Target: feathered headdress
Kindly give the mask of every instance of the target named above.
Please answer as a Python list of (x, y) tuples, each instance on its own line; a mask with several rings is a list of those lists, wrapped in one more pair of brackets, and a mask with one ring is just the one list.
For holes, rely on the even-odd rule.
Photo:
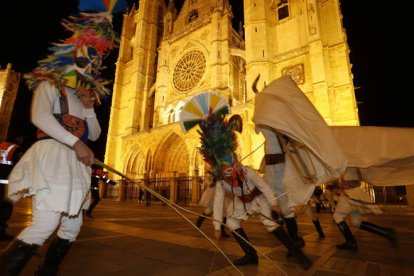
[(34, 90), (40, 81), (47, 80), (57, 86), (66, 85), (74, 87), (82, 86), (93, 89), (95, 93), (102, 96), (109, 93), (108, 89), (104, 86), (110, 82), (102, 80), (99, 76), (99, 67), (96, 75), (92, 76), (82, 75), (74, 71), (69, 72), (65, 72), (66, 66), (74, 64), (76, 51), (84, 46), (90, 46), (96, 49), (101, 58), (118, 44), (118, 39), (113, 29), (112, 22), (112, 13), (123, 12), (127, 11), (127, 4), (125, 0), (79, 0), (79, 10), (82, 12), (77, 16), (72, 16), (67, 20), (63, 20), (62, 25), (74, 34), (60, 43), (56, 43), (48, 49), (53, 53), (45, 59), (38, 61), (38, 67), (31, 72), (24, 75), (26, 82), (30, 89)]
[(197, 131), (199, 133), (201, 145), (199, 149), (205, 160), (211, 167), (211, 174), (219, 179), (224, 179), (224, 170), (228, 167), (232, 167), (237, 161), (236, 151), (237, 145), (237, 139), (235, 131), (241, 131), (241, 117), (238, 115), (234, 115), (227, 121), (226, 117), (230, 112), (230, 108), (226, 100), (221, 94), (213, 92), (203, 92), (195, 95), (186, 102), (181, 112), (180, 120), (183, 131), (185, 132), (197, 125), (200, 127)]

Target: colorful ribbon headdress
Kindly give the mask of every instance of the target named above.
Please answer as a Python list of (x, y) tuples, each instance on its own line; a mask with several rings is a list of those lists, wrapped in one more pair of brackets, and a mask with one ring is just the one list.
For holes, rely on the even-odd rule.
[[(205, 160), (211, 167), (212, 175), (218, 178), (223, 178), (223, 168), (237, 162), (237, 158), (235, 154), (237, 146), (237, 142), (235, 130), (241, 131), (241, 120), (240, 115), (233, 115), (230, 120), (226, 120), (226, 115), (230, 114), (230, 107), (223, 95), (213, 92), (202, 92), (190, 98), (185, 104), (181, 112), (180, 119), (181, 127), (185, 133), (197, 125), (199, 126), (198, 132), (200, 136), (201, 145), (199, 149)], [(240, 120), (236, 120), (237, 116)]]
[(30, 89), (34, 90), (40, 81), (47, 80), (58, 85), (70, 83), (72, 78), (77, 86), (81, 81), (83, 85), (87, 84), (88, 88), (92, 88), (95, 92), (101, 95), (110, 93), (104, 86), (109, 82), (101, 80), (98, 73), (94, 77), (86, 76), (80, 76), (75, 73), (64, 75), (65, 67), (75, 63), (75, 52), (84, 46), (90, 46), (94, 48), (101, 57), (105, 55), (117, 45), (118, 39), (113, 29), (112, 22), (112, 13), (123, 12), (127, 11), (127, 4), (125, 0), (79, 0), (79, 6), (80, 14), (76, 16), (72, 16), (67, 20), (63, 20), (62, 25), (74, 34), (60, 43), (56, 43), (48, 49), (53, 53), (45, 59), (38, 61), (38, 67), (30, 73), (23, 75)]

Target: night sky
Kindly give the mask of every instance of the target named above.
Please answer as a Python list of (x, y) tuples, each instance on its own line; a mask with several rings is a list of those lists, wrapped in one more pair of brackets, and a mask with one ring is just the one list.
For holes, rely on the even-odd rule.
[[(408, 75), (411, 56), (409, 48), (408, 35), (412, 33), (412, 28), (405, 21), (404, 8), (391, 9), (392, 5), (380, 4), (376, 1), (362, 0), (341, 0), (341, 7), (343, 14), (343, 22), (347, 32), (348, 42), (351, 52), (351, 60), (361, 125), (414, 127), (414, 113), (411, 107), (410, 91), (412, 86), (409, 80), (413, 77)], [(0, 64), (3, 69), (8, 63), (12, 63), (14, 70), (24, 73), (30, 71), (35, 67), (38, 60), (46, 57), (50, 43), (58, 41), (69, 36), (60, 24), (61, 19), (77, 12), (78, 0), (63, 0), (59, 1), (10, 1), (3, 3), (0, 12), (1, 39), (0, 50)], [(34, 127), (30, 124), (29, 114), (31, 94), (26, 88), (22, 80), (13, 112), (10, 130), (14, 133), (34, 134)], [(98, 153), (104, 151), (110, 106), (110, 99), (106, 99), (101, 106), (96, 110), (102, 124), (103, 136), (95, 145)], [(114, 51), (105, 63), (108, 68), (104, 75), (109, 78), (113, 79), (114, 63), (118, 51)], [(233, 7), (241, 7), (234, 9), (235, 21), (233, 26), (238, 26), (238, 22), (242, 15), (241, 0), (229, 0)], [(122, 15), (114, 17), (114, 25), (120, 35)], [(176, 6), (180, 8), (182, 1), (175, 0)]]

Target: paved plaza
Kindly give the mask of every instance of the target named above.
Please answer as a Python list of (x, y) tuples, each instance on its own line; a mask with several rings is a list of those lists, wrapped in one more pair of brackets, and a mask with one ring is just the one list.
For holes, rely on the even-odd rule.
[[(294, 261), (285, 257), (286, 249), (260, 225), (258, 218), (253, 218), (243, 224), (250, 240), (261, 254), (258, 266), (245, 266), (234, 269), (218, 249), (177, 212), (170, 207), (156, 202), (149, 207), (130, 201), (118, 201), (110, 199), (103, 199), (94, 211), (94, 219), (86, 218), (79, 237), (61, 265), (60, 276), (93, 275), (112, 275), (116, 276), (139, 275), (166, 275), (170, 276), (213, 275), (348, 275), (414, 275), (414, 209), (404, 206), (384, 206), (384, 215), (367, 217), (368, 221), (385, 226), (394, 226), (398, 236), (398, 248), (392, 247), (388, 241), (378, 236), (358, 229), (351, 228), (358, 242), (359, 252), (338, 251), (334, 244), (344, 241), (332, 219), (332, 215), (327, 211), (320, 212), (320, 220), (327, 238), (320, 240), (309, 217), (303, 213), (298, 214), (299, 231), (306, 241), (304, 252), (315, 262), (310, 270), (304, 271)], [(17, 203), (10, 223), (9, 232), (16, 235), (30, 220), (30, 199), (24, 199)], [(242, 256), (241, 250), (233, 237), (218, 242), (218, 246), (231, 260)], [(38, 252), (24, 269), (22, 275), (33, 275), (46, 251), (46, 247), (39, 247)], [(201, 228), (214, 243), (212, 222), (206, 220)], [(183, 210), (180, 212), (193, 223), (196, 219), (197, 215)], [(180, 206), (192, 212), (201, 213), (202, 208), (193, 206)], [(0, 249), (4, 249), (8, 243), (0, 240)]]

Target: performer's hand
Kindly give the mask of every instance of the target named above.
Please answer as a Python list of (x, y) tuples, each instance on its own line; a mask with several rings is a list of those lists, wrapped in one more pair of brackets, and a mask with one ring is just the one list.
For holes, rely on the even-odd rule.
[(219, 240), (221, 237), (221, 230), (215, 230), (214, 232), (214, 236), (216, 240)]
[(92, 165), (94, 162), (94, 154), (90, 148), (80, 140), (79, 140), (73, 145), (73, 149), (75, 152), (77, 159), (85, 165), (88, 166)]
[(95, 96), (92, 90), (81, 87), (77, 88), (77, 93), (81, 101), (85, 108), (89, 109), (94, 107), (93, 106), (95, 101)]

